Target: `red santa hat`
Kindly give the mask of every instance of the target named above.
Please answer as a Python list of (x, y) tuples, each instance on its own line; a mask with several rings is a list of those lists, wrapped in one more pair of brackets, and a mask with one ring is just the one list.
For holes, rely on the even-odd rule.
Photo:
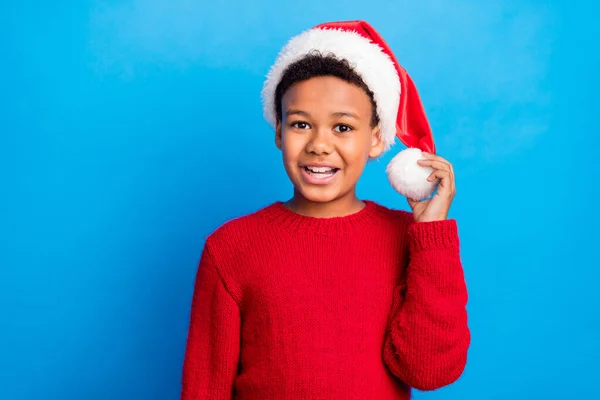
[(380, 134), (386, 151), (393, 145), (396, 137), (408, 148), (396, 155), (388, 165), (386, 171), (391, 184), (399, 193), (413, 199), (422, 199), (432, 194), (438, 182), (427, 181), (431, 168), (419, 166), (417, 160), (423, 158), (422, 151), (436, 153), (432, 132), (415, 86), (409, 75), (399, 63), (390, 48), (376, 30), (365, 21), (345, 21), (321, 24), (292, 38), (279, 53), (275, 62), (268, 74), (262, 90), (262, 95), (265, 119), (275, 128), (276, 122), (275, 91), (287, 67), (312, 52), (316, 51), (347, 60), (373, 93), (379, 119)]

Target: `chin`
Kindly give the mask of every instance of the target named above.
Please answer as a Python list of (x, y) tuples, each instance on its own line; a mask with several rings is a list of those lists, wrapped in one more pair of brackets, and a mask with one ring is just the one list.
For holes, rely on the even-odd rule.
[(328, 203), (343, 197), (339, 190), (337, 190), (334, 188), (311, 188), (313, 187), (305, 188), (300, 187), (298, 191), (307, 200), (316, 203)]

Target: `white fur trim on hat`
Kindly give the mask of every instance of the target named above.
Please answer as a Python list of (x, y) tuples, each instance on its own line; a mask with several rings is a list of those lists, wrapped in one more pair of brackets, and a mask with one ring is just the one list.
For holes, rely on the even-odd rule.
[(380, 121), (379, 126), (382, 139), (387, 151), (394, 142), (396, 137), (396, 123), (400, 98), (400, 81), (394, 63), (381, 47), (358, 33), (339, 29), (327, 29), (315, 28), (306, 31), (292, 38), (280, 52), (277, 57), (275, 64), (271, 67), (262, 90), (263, 110), (266, 119), (274, 128), (276, 124), (275, 92), (285, 70), (288, 66), (314, 51), (318, 51), (324, 55), (333, 54), (336, 58), (347, 60), (373, 93)]

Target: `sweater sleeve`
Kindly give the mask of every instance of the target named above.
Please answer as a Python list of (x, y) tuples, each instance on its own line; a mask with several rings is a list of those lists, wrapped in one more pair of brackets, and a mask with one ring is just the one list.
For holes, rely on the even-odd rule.
[(196, 276), (191, 308), (190, 322), (183, 367), (181, 400), (220, 399), (231, 400), (233, 395), (233, 385), (238, 366), (241, 322), (240, 312), (237, 304), (226, 287), (214, 264), (207, 248), (205, 247), (200, 262)]
[(419, 223), (415, 223), (411, 216), (411, 221), (408, 231), (409, 260), (403, 281), (395, 290), (392, 309), (390, 315), (383, 353), (384, 361), (392, 373), (408, 385), (420, 390), (434, 390), (452, 383), (458, 379), (465, 368), (468, 348), (470, 344), (470, 331), (467, 324), (467, 291), (459, 251), (459, 244), (456, 220), (449, 220)]

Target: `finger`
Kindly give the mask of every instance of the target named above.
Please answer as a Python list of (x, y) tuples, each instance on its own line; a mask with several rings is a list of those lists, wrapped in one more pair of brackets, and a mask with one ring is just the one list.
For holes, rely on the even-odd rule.
[(417, 161), (419, 165), (423, 166), (427, 166), (435, 169), (439, 169), (451, 172), (451, 168), (450, 164), (442, 161), (430, 159), (423, 159)]
[(419, 201), (412, 199), (407, 197), (407, 202), (408, 200), (409, 205), (413, 210), (414, 208)]
[(454, 173), (452, 163), (451, 163), (446, 159), (438, 155), (430, 153), (425, 152), (421, 153), (426, 157), (426, 159), (436, 160), (442, 162), (443, 162), (449, 165), (450, 169), (451, 172)]
[(442, 169), (450, 172), (451, 180), (452, 190), (455, 191), (455, 180), (453, 168), (451, 164), (441, 157), (437, 156), (433, 156), (434, 158), (422, 160), (418, 160), (418, 164), (424, 166), (428, 166), (435, 169)]
[(421, 211), (427, 207), (427, 205), (433, 196), (429, 196), (429, 197), (419, 200), (408, 198), (409, 197), (406, 198), (413, 212), (413, 213), (417, 213)]
[(423, 156), (428, 159), (436, 160), (444, 162), (449, 163), (446, 159), (436, 154), (426, 152), (422, 152)]
[(453, 183), (452, 174), (448, 171), (439, 169), (432, 172), (427, 179), (428, 181), (432, 182), (439, 179), (438, 190), (438, 195), (447, 196), (445, 195), (452, 196), (455, 190)]
[(427, 200), (426, 198), (422, 199), (415, 199), (408, 197), (406, 197), (407, 200), (410, 206), (413, 207), (417, 205), (426, 201)]
[(446, 178), (450, 178), (451, 176), (450, 172), (445, 170), (437, 169), (436, 169), (428, 176), (427, 180), (431, 182), (435, 181), (436, 180), (440, 180), (440, 181)]
[[(428, 177), (428, 181), (432, 182), (437, 179), (441, 179), (441, 175), (436, 175), (436, 171), (441, 171), (445, 173), (449, 174), (446, 181), (440, 183), (444, 184), (442, 185), (447, 185), (451, 191), (455, 191), (455, 177), (453, 171), (451, 170), (439, 168), (440, 169), (435, 169), (433, 173)], [(435, 165), (431, 165), (431, 167), (435, 168)], [(446, 177), (446, 175), (443, 176)]]

